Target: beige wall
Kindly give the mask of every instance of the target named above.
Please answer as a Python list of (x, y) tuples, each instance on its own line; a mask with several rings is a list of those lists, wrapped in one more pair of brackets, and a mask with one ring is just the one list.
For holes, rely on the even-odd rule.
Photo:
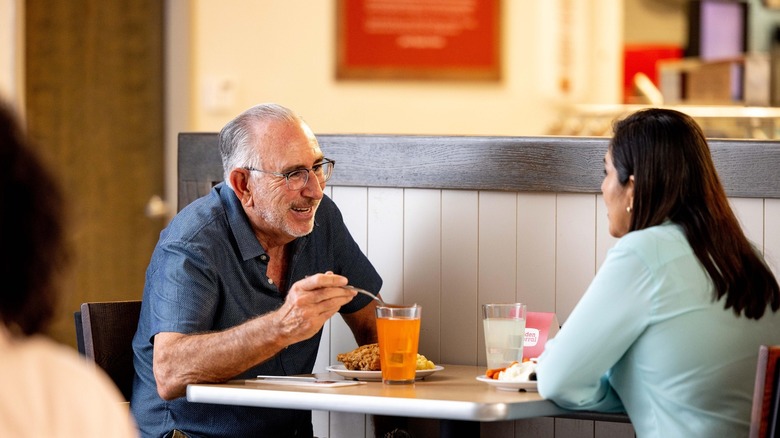
[(0, 0), (0, 98), (12, 104), (19, 109), (23, 108), (22, 94), (23, 84), (22, 70), (23, 52), (21, 48), (21, 40), (23, 33), (23, 0)]
[[(598, 102), (617, 102), (619, 89), (616, 66), (621, 28), (621, 9), (621, 0), (581, 0), (577, 2), (524, 0), (502, 1), (504, 79), (500, 82), (340, 81), (334, 79), (336, 0), (243, 1), (239, 0), (214, 1), (192, 0), (192, 47), (193, 59), (191, 105), (195, 108), (192, 121), (194, 129), (217, 130), (232, 116), (249, 106), (262, 101), (278, 101), (301, 113), (317, 132), (498, 135), (542, 135), (555, 116), (555, 105), (563, 101)], [(574, 96), (565, 96), (555, 90), (559, 61), (554, 52), (560, 49), (559, 37), (571, 34), (576, 52), (571, 66), (575, 85)], [(204, 90), (210, 82), (235, 88), (234, 99), (225, 107), (215, 112), (204, 106)], [(571, 28), (559, 29), (560, 4), (573, 4), (574, 11)]]

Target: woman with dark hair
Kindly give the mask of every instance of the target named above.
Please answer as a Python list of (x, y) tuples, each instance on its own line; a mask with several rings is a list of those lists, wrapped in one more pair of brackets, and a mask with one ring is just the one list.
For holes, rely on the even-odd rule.
[(549, 341), (536, 369), (540, 394), (567, 409), (628, 413), (638, 437), (748, 436), (758, 348), (763, 344), (780, 344), (780, 290), (777, 282), (760, 255), (747, 239), (729, 205), (711, 158), (707, 142), (699, 126), (688, 116), (673, 110), (650, 109), (639, 111), (615, 123), (613, 136), (605, 157), (605, 177), (601, 187), (608, 214), (610, 234), (621, 239), (612, 247), (590, 286), (555, 338)]
[(106, 375), (86, 363), (73, 351), (42, 336), (57, 308), (57, 276), (66, 265), (67, 255), (62, 214), (64, 203), (62, 195), (55, 181), (28, 147), (26, 139), (9, 109), (0, 103), (0, 276), (4, 283), (0, 297), (0, 417), (0, 437), (47, 436), (137, 436), (136, 429), (120, 394)]

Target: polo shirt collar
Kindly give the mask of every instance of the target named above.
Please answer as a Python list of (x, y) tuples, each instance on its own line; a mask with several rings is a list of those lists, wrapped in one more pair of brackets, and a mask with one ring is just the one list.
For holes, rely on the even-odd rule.
[(233, 190), (223, 182), (216, 187), (219, 191), (221, 200), (225, 210), (229, 226), (238, 247), (242, 260), (246, 261), (257, 257), (265, 253), (264, 249), (257, 239), (252, 229), (251, 225), (238, 197)]
[[(252, 228), (248, 218), (235, 192), (223, 182), (216, 187), (219, 192), (222, 203), (226, 212), (228, 223), (239, 250), (242, 260), (246, 261), (260, 256), (266, 253), (264, 249), (257, 239)], [(293, 254), (297, 252), (307, 240), (308, 235), (295, 239), (292, 243)], [(319, 226), (315, 220), (315, 227)]]

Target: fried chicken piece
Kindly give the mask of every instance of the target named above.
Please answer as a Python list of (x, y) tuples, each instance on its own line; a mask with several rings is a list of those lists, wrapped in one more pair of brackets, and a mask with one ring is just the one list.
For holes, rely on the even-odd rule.
[(338, 354), (337, 356), (337, 360), (344, 363), (346, 369), (350, 370), (371, 371), (377, 371), (381, 370), (379, 351), (377, 343), (362, 345), (351, 352)]

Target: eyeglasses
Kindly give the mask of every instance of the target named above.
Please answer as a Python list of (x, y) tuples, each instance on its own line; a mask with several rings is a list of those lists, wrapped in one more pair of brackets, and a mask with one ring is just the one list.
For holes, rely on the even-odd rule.
[(252, 167), (243, 167), (247, 170), (270, 174), (281, 178), (285, 178), (287, 186), (289, 190), (299, 190), (306, 186), (308, 182), (310, 172), (313, 172), (319, 183), (323, 183), (329, 180), (332, 174), (333, 167), (335, 166), (335, 161), (326, 158), (316, 164), (311, 168), (302, 168), (293, 170), (288, 172), (280, 173), (262, 170)]

